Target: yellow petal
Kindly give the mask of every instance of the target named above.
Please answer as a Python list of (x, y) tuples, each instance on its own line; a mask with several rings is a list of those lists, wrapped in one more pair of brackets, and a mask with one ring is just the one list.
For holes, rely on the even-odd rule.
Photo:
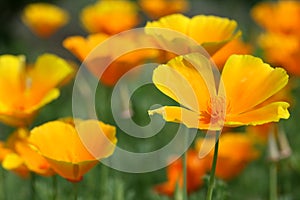
[(40, 56), (39, 56), (37, 60), (33, 69), (29, 71), (29, 75), (32, 80), (32, 83), (31, 88), (33, 91), (37, 90), (40, 92), (49, 90), (56, 87), (73, 73), (74, 69), (63, 59), (55, 55), (51, 54), (44, 54)]
[(264, 101), (276, 93), (280, 90), (287, 84), (288, 80), (288, 76), (285, 70), (281, 68), (273, 68), (269, 65), (265, 63), (259, 58), (254, 57), (249, 55), (232, 55), (227, 61), (224, 67), (222, 74), (222, 79), (225, 87), (227, 99), (227, 103), (229, 108), (228, 113), (233, 114), (243, 113), (252, 109), (256, 106)]
[(200, 54), (189, 54), (186, 56), (179, 56), (175, 58), (170, 61), (165, 65), (161, 65), (153, 71), (153, 81), (156, 87), (162, 92), (179, 103), (192, 110), (195, 112), (200, 113), (200, 110), (205, 110), (208, 102), (211, 96), (215, 95), (214, 80), (208, 59)]
[(231, 126), (250, 125), (258, 125), (267, 123), (272, 122), (277, 122), (281, 119), (288, 119), (290, 115), (288, 110), (287, 109), (289, 106), (289, 104), (285, 102), (274, 102), (262, 107), (245, 112), (240, 114), (234, 115), (235, 114), (229, 115), (227, 115), (226, 118), (225, 125)]
[(149, 115), (152, 115), (157, 114), (162, 115), (165, 121), (170, 122), (182, 123), (188, 127), (189, 128), (199, 128), (200, 124), (199, 123), (199, 115), (196, 113), (192, 111), (188, 110), (184, 108), (173, 106), (166, 106), (157, 109), (151, 110), (148, 111)]
[(81, 142), (79, 137), (76, 131), (72, 125), (58, 121), (52, 121), (54, 122), (49, 122), (42, 125), (33, 129), (29, 138), (29, 142), (33, 144), (42, 155), (48, 158), (55, 160), (67, 162), (75, 162), (73, 163), (79, 162), (82, 160), (96, 160), (86, 149)]
[(16, 102), (20, 100), (22, 92), (23, 92), (25, 88), (25, 83), (24, 85), (25, 79), (25, 57), (23, 56), (3, 55), (1, 56), (0, 57), (0, 112), (7, 112), (15, 103)]
[[(96, 120), (88, 120), (77, 123), (75, 121), (75, 126), (78, 133), (81, 141), (91, 154), (97, 159), (104, 158), (110, 156), (113, 152), (115, 148), (117, 140), (115, 136), (116, 132), (116, 128), (112, 126), (103, 123)], [(77, 157), (81, 157), (80, 153), (79, 151)]]
[(21, 166), (24, 162), (23, 160), (18, 154), (14, 153), (9, 153), (11, 154), (7, 154), (4, 159), (2, 163), (3, 168), (7, 169), (8, 170), (12, 170), (17, 168)]
[[(177, 31), (181, 33), (186, 34), (188, 33), (188, 27), (190, 20), (189, 18), (181, 14), (174, 14), (167, 16), (163, 17), (158, 21), (148, 22), (146, 25), (146, 32), (149, 33), (148, 31), (150, 31), (155, 30), (150, 28), (165, 28)], [(175, 39), (173, 38), (169, 38), (169, 40)]]
[(213, 16), (198, 15), (194, 17), (190, 20), (189, 26), (187, 31), (189, 36), (194, 39), (206, 49), (211, 56), (214, 53), (228, 42), (242, 33), (238, 32), (240, 31), (236, 31), (237, 27), (236, 21), (224, 18)]

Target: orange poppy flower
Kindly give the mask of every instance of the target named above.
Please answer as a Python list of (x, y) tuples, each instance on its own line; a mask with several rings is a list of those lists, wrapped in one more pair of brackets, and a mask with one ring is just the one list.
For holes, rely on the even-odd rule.
[(37, 173), (44, 176), (49, 176), (55, 174), (50, 168), (49, 162), (39, 154), (35, 151), (31, 149), (27, 140), (29, 135), (29, 131), (23, 128), (19, 129), (10, 136), (7, 141), (2, 147), (1, 151), (5, 152), (2, 158), (2, 165), (5, 169), (14, 171), (15, 172), (23, 177), (27, 177), (30, 170), (31, 171)]
[[(124, 54), (119, 53), (120, 46), (125, 47), (134, 45), (138, 46), (140, 42), (146, 43), (150, 39), (139, 35), (136, 37), (119, 36), (115, 39), (110, 40), (109, 45), (109, 49), (104, 49), (107, 45), (101, 48), (95, 48), (110, 37), (105, 34), (91, 34), (86, 38), (79, 36), (74, 36), (66, 38), (63, 42), (63, 46), (75, 55), (79, 60), (84, 61), (86, 66), (96, 77), (100, 77), (101, 82), (106, 85), (111, 86), (115, 85), (118, 80), (127, 72), (131, 69), (141, 64), (146, 60), (156, 56), (157, 55), (157, 51), (149, 49), (145, 49), (137, 50)], [(93, 54), (89, 54), (93, 51)], [(120, 57), (115, 55), (121, 55)], [(104, 65), (108, 63), (108, 66)], [(115, 44), (115, 48), (113, 47)]]
[(189, 2), (186, 0), (150, 0), (152, 1), (146, 0), (139, 0), (139, 3), (144, 12), (151, 18), (155, 19), (168, 15), (176, 13), (181, 13), (187, 11), (189, 8)]
[[(190, 193), (198, 189), (202, 186), (203, 182), (202, 178), (208, 170), (208, 164), (205, 159), (199, 159), (198, 155), (196, 151), (190, 149), (187, 153), (187, 191)], [(167, 182), (158, 185), (154, 187), (155, 191), (161, 194), (167, 195), (172, 197), (175, 191), (177, 183), (179, 187), (182, 188), (183, 182), (183, 173), (182, 162), (181, 158), (180, 158), (167, 167)]]
[[(298, 64), (300, 61), (300, 38), (296, 36), (292, 35), (288, 35), (269, 33), (268, 33), (261, 35), (259, 38), (259, 44), (262, 48), (264, 50), (264, 54), (267, 60), (271, 63), (276, 66), (281, 66), (285, 68), (289, 73), (299, 76), (300, 74), (300, 69)], [(281, 48), (280, 52), (277, 50)]]
[(101, 32), (112, 35), (132, 28), (138, 24), (139, 20), (136, 3), (125, 0), (103, 0), (95, 3), (84, 8), (81, 13), (80, 18), (83, 25), (86, 30), (90, 33), (97, 33)]
[(44, 156), (56, 173), (70, 181), (80, 181), (85, 173), (86, 173), (99, 162), (98, 160), (109, 156), (113, 153), (117, 140), (115, 136), (116, 131), (115, 127), (103, 123), (95, 120), (88, 120), (84, 121), (80, 120), (75, 122), (76, 126), (69, 122), (55, 121), (46, 123), (33, 129), (29, 138), (29, 142), (31, 143), (33, 148), (43, 156)]
[(281, 0), (276, 2), (262, 2), (253, 7), (251, 14), (254, 20), (260, 25), (268, 31), (275, 33), (283, 34), (294, 35), (300, 36), (300, 1), (285, 0)]
[(263, 104), (267, 99), (274, 95), (284, 87), (288, 81), (288, 76), (283, 68), (273, 68), (264, 62), (259, 58), (248, 55), (232, 55), (226, 62), (221, 75), (221, 83), (217, 94), (215, 83), (214, 76), (210, 70), (210, 64), (207, 58), (202, 55), (197, 53), (182, 56), (178, 56), (167, 63), (156, 68), (153, 74), (153, 81), (155, 85), (159, 90), (185, 107), (171, 106), (167, 106), (149, 111), (149, 114), (157, 113), (163, 116), (166, 121), (182, 123), (191, 128), (215, 130), (221, 129), (223, 125), (228, 126), (255, 125), (278, 121), (282, 118), (285, 119), (289, 118), (288, 103), (279, 101)]
[(23, 22), (30, 28), (32, 32), (33, 32), (40, 37), (46, 38), (49, 37), (56, 32), (56, 31), (67, 23), (69, 19), (68, 13), (64, 10), (63, 9), (51, 4), (47, 3), (34, 3), (27, 5), (24, 9), (22, 17)]
[[(145, 32), (151, 35), (156, 36), (161, 39), (165, 40), (168, 42), (161, 41), (168, 44), (171, 41), (176, 42), (177, 46), (181, 48), (180, 39), (177, 34), (168, 34), (164, 36), (164, 31), (158, 31), (152, 28), (165, 28), (177, 31), (189, 37), (197, 42), (204, 47), (204, 48), (210, 55), (214, 55), (213, 54), (227, 43), (240, 35), (242, 33), (237, 29), (237, 25), (236, 21), (225, 18), (215, 16), (211, 16), (199, 15), (189, 18), (181, 14), (175, 14), (167, 16), (161, 18), (157, 21), (149, 22), (145, 25)], [(187, 41), (181, 41), (185, 43)], [(186, 47), (186, 44), (182, 45)]]
[(73, 74), (73, 68), (64, 60), (54, 55), (48, 54), (44, 54), (38, 58), (34, 66), (25, 67), (25, 57), (23, 56), (4, 55), (0, 56), (0, 120), (7, 124), (15, 126), (25, 126), (31, 123), (33, 117), (40, 108), (58, 97), (59, 95), (58, 85), (71, 75)]
[[(258, 151), (254, 147), (254, 143), (249, 135), (241, 133), (223, 133), (219, 139), (220, 148), (219, 148), (217, 164), (216, 169), (216, 176), (225, 180), (228, 180), (237, 176), (247, 165), (251, 161), (258, 157)], [(200, 150), (203, 142), (203, 138), (196, 140), (196, 149)], [(213, 159), (214, 149), (204, 158), (210, 160), (208, 162), (211, 166), (211, 161)]]

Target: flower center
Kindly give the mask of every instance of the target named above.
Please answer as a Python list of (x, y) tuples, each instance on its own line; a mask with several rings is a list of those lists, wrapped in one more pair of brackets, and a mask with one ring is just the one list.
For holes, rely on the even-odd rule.
[(213, 96), (208, 103), (206, 111), (202, 111), (200, 114), (200, 121), (209, 124), (223, 126), (225, 120), (226, 112), (226, 105), (225, 98), (223, 97), (217, 96)]

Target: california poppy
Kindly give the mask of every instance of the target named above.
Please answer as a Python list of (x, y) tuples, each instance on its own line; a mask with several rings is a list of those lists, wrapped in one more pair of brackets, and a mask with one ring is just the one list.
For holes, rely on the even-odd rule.
[(39, 57), (33, 66), (26, 66), (25, 61), (25, 57), (23, 56), (4, 55), (0, 56), (0, 120), (7, 124), (15, 126), (25, 126), (30, 124), (37, 111), (43, 106), (55, 99), (60, 95), (58, 87), (61, 83), (73, 75), (73, 68), (63, 59), (51, 54), (44, 54)]
[(101, 1), (97, 1), (94, 5), (89, 5), (82, 10), (80, 16), (81, 21), (85, 29), (90, 33), (100, 33), (100, 32), (112, 35), (132, 28), (138, 24), (139, 20), (137, 9), (137, 5), (134, 2), (126, 0), (103, 0)]
[[(212, 55), (227, 43), (240, 35), (241, 31), (237, 30), (237, 23), (236, 21), (225, 18), (214, 16), (198, 15), (191, 18), (185, 16), (181, 14), (173, 14), (161, 18), (157, 21), (149, 22), (145, 25), (145, 32), (156, 37), (164, 43), (168, 43), (171, 41), (181, 48), (180, 37), (178, 40), (178, 34), (167, 34), (163, 31), (159, 30), (159, 28), (172, 29), (170, 30), (176, 31), (185, 35), (196, 41), (200, 45), (202, 45), (207, 52)], [(181, 41), (185, 43), (187, 41)]]
[[(130, 33), (126, 35), (119, 35), (113, 38), (109, 39), (109, 35), (101, 33), (96, 34), (92, 34), (85, 38), (81, 36), (73, 36), (66, 38), (63, 42), (63, 46), (75, 55), (80, 61), (84, 62), (84, 64), (100, 81), (106, 85), (111, 86), (115, 85), (120, 78), (127, 72), (137, 66), (141, 64), (146, 60), (157, 56), (157, 51), (150, 49), (140, 49), (140, 43), (147, 44), (150, 38), (146, 35), (140, 34), (134, 34)], [(131, 51), (124, 54), (119, 52), (125, 48), (136, 49), (135, 51)]]
[(67, 23), (69, 19), (69, 16), (67, 12), (63, 9), (57, 6), (47, 3), (34, 3), (27, 5), (24, 9), (22, 16), (22, 19), (25, 24), (37, 35), (45, 38), (49, 37), (56, 32), (56, 31)]
[(110, 156), (113, 153), (117, 139), (115, 136), (116, 131), (115, 127), (105, 124), (102, 122), (94, 120), (85, 120), (87, 121), (78, 120), (73, 123), (62, 121), (54, 121), (46, 123), (33, 129), (29, 138), (29, 142), (32, 144), (32, 148), (41, 154), (47, 160), (54, 171), (61, 176), (71, 181), (80, 181), (85, 173), (86, 173), (99, 162), (100, 159)]
[[(208, 170), (209, 165), (208, 164), (206, 160), (207, 159), (199, 159), (197, 152), (195, 150), (189, 149), (187, 152), (187, 191), (190, 193), (198, 189), (202, 186), (203, 182), (203, 177)], [(176, 189), (177, 184), (179, 188), (182, 188), (183, 182), (183, 173), (182, 160), (178, 159), (167, 167), (167, 181), (164, 183), (159, 184), (154, 187), (155, 191), (161, 194), (167, 195), (172, 197)]]
[[(248, 55), (231, 55), (225, 64), (222, 72), (219, 87), (215, 86), (214, 76), (210, 70), (210, 63), (208, 59), (199, 53), (194, 53), (183, 56), (179, 56), (173, 59), (166, 64), (158, 66), (154, 71), (153, 76), (153, 81), (156, 87), (162, 92), (185, 107), (171, 106), (166, 106), (153, 110), (149, 111), (149, 114), (157, 113), (162, 115), (166, 121), (176, 122), (185, 124), (188, 128), (194, 128), (214, 130), (220, 130), (223, 125), (228, 126), (255, 125), (278, 121), (282, 118), (285, 119), (289, 118), (288, 103), (279, 101), (266, 104), (264, 102), (283, 88), (288, 83), (288, 76), (285, 70), (281, 68), (273, 68), (264, 62), (259, 58)], [(215, 89), (218, 88), (218, 93)]]
[(300, 2), (291, 0), (286, 1), (280, 0), (276, 2), (261, 2), (254, 6), (251, 11), (251, 15), (256, 22), (269, 32), (288, 35), (296, 35), (300, 38)]
[(21, 128), (9, 136), (8, 140), (2, 145), (1, 151), (6, 152), (3, 156), (2, 161), (2, 165), (5, 169), (13, 171), (22, 176), (26, 177), (30, 171), (37, 173), (40, 175), (47, 176), (53, 175), (55, 173), (51, 169), (49, 164), (46, 159), (36, 152), (37, 151), (32, 150), (28, 142), (29, 132), (27, 129)]
[(152, 1), (146, 0), (139, 0), (139, 4), (145, 13), (151, 18), (155, 19), (168, 15), (176, 13), (181, 13), (187, 11), (189, 7), (189, 1), (187, 0), (150, 0)]

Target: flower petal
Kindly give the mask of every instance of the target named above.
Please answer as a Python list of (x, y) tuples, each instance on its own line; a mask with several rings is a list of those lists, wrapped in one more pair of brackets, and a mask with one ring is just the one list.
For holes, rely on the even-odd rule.
[(289, 104), (285, 102), (275, 102), (265, 106), (246, 112), (240, 114), (234, 115), (227, 115), (226, 118), (225, 125), (231, 126), (250, 125), (259, 125), (271, 122), (278, 122), (281, 118), (286, 119), (288, 119), (290, 115), (288, 110), (287, 109), (289, 106)]
[(249, 55), (232, 55), (227, 61), (224, 67), (222, 74), (222, 80), (224, 84), (226, 92), (227, 99), (227, 103), (229, 108), (228, 114), (236, 114), (243, 113), (252, 109), (256, 106), (264, 101), (276, 93), (280, 90), (287, 84), (288, 80), (288, 76), (285, 70), (281, 68), (273, 68), (269, 65), (265, 63), (259, 58), (254, 57)]
[(222, 47), (229, 41), (241, 34), (240, 31), (236, 31), (237, 25), (236, 21), (224, 18), (213, 16), (198, 15), (192, 18), (189, 25), (187, 32), (190, 37), (194, 39), (206, 49), (210, 55), (214, 54), (216, 51)]
[[(81, 142), (79, 137), (76, 131), (72, 125), (58, 121), (52, 121), (54, 122), (49, 122), (33, 129), (29, 138), (29, 142), (44, 156), (51, 159), (60, 161), (76, 163), (82, 161), (91, 160), (95, 160), (94, 156), (91, 155)], [(55, 142), (55, 146), (53, 145)]]
[(199, 117), (200, 117), (199, 114), (181, 107), (173, 106), (165, 106), (160, 108), (148, 111), (149, 115), (159, 114), (163, 117), (165, 121), (170, 122), (182, 123), (183, 124), (189, 128), (205, 129), (209, 126), (206, 124), (200, 124)]
[(208, 59), (202, 55), (197, 53), (193, 53), (185, 56), (180, 56), (176, 57), (170, 61), (165, 65), (161, 65), (153, 71), (153, 81), (156, 87), (162, 92), (171, 98), (188, 108), (200, 114), (200, 110), (205, 110), (211, 96), (215, 95), (216, 91), (214, 84), (214, 78), (210, 66)]
[[(146, 24), (146, 32), (149, 33), (148, 31), (151, 31), (156, 29), (150, 29), (153, 28), (165, 28), (180, 32), (184, 34), (187, 34), (188, 27), (190, 19), (187, 17), (181, 14), (173, 14), (161, 18), (157, 21), (149, 22)], [(170, 40), (174, 39), (175, 38), (170, 38)]]

